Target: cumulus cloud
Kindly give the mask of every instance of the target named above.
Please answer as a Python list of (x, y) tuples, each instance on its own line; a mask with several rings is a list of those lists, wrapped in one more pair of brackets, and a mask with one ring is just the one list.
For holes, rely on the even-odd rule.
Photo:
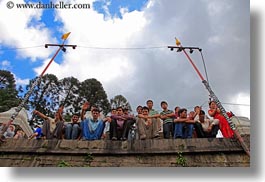
[(25, 86), (29, 84), (30, 79), (22, 79), (18, 77), (15, 75), (16, 85), (19, 86)]
[(0, 68), (4, 70), (7, 70), (12, 68), (10, 61), (6, 60), (4, 60), (0, 62)]
[[(63, 23), (62, 32), (72, 31), (68, 43), (78, 45), (77, 50), (69, 50), (64, 54), (62, 63), (52, 65), (48, 72), (54, 73), (60, 78), (74, 76), (81, 80), (94, 77), (102, 83), (110, 98), (118, 94), (122, 94), (127, 98), (134, 108), (140, 104), (144, 105), (147, 99), (153, 99), (155, 103), (155, 108), (160, 110), (160, 102), (164, 100), (168, 101), (171, 110), (176, 106), (191, 108), (196, 105), (205, 105), (204, 109), (208, 110), (207, 101), (209, 95), (200, 80), (183, 53), (172, 52), (165, 47), (174, 44), (174, 38), (178, 37), (182, 42), (183, 46), (198, 46), (202, 48), (207, 68), (210, 84), (221, 101), (229, 103), (242, 103), (241, 95), (249, 99), (250, 91), (250, 70), (249, 9), (249, 2), (237, 0), (233, 1), (225, 0), (221, 2), (216, 0), (162, 1), (150, 0), (146, 6), (140, 11), (129, 12), (121, 8), (122, 18), (107, 18), (92, 9), (87, 10), (56, 10), (56, 20)], [(151, 46), (164, 46), (164, 48), (132, 50), (102, 49), (92, 49), (91, 47), (107, 48), (128, 47), (149, 47)], [(191, 56), (195, 63), (204, 75), (202, 60), (199, 52), (194, 52)], [(249, 117), (249, 113), (241, 111), (245, 109), (232, 107), (231, 110), (236, 110), (235, 114), (241, 114)], [(68, 1), (77, 3), (82, 1)], [(41, 68), (35, 70), (40, 73)], [(243, 100), (249, 103), (247, 99)]]
[[(51, 38), (51, 33), (48, 28), (46, 28), (44, 23), (41, 22), (42, 9), (16, 9), (18, 8), (9, 9), (5, 6), (8, 0), (2, 0), (0, 3), (0, 43), (4, 46), (15, 48), (22, 48), (34, 46), (43, 45), (51, 40), (55, 41), (55, 39)], [(46, 50), (36, 51), (36, 49), (23, 49), (18, 51), (18, 56), (25, 58), (29, 58), (32, 60), (47, 58), (50, 54), (50, 50)], [(26, 3), (22, 0), (18, 0), (14, 3)]]

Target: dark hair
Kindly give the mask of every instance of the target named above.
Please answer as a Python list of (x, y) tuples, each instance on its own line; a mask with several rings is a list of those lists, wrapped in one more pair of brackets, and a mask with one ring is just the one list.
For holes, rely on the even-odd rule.
[(94, 108), (91, 112), (96, 112), (100, 113), (99, 109), (98, 108)]
[(162, 101), (161, 103), (161, 107), (163, 103), (164, 104), (168, 105), (166, 101)]
[(202, 110), (200, 110), (200, 115), (205, 115), (205, 112)]
[(195, 112), (196, 108), (200, 108), (200, 106), (195, 106), (194, 109)]
[(152, 100), (148, 100), (147, 99), (146, 104), (149, 102), (153, 102), (152, 103), (154, 102)]
[(209, 103), (209, 107), (210, 106), (212, 102), (216, 103), (214, 102), (216, 101), (210, 101)]
[(119, 106), (115, 109), (117, 110), (122, 109), (123, 110), (122, 106)]
[(188, 110), (186, 108), (182, 108), (178, 111), (178, 115), (179, 115), (183, 112)]
[(73, 113), (72, 116), (74, 116), (74, 115), (79, 117), (80, 115), (80, 113)]
[(116, 108), (112, 108), (111, 111), (116, 110)]
[(148, 110), (149, 113), (149, 108), (145, 106), (141, 109), (144, 110)]
[(177, 106), (176, 106), (174, 110), (176, 110), (176, 109), (181, 107)]
[(144, 108), (140, 105), (138, 106), (137, 106), (136, 110), (139, 108)]

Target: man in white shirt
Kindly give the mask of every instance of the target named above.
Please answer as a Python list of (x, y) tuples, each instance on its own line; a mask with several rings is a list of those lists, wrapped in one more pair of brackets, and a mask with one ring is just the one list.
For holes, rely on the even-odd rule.
[(202, 110), (200, 110), (199, 117), (199, 119), (193, 121), (195, 122), (194, 125), (198, 138), (215, 138), (218, 132), (219, 128), (219, 120), (216, 119), (212, 120), (209, 119), (205, 117), (205, 112)]

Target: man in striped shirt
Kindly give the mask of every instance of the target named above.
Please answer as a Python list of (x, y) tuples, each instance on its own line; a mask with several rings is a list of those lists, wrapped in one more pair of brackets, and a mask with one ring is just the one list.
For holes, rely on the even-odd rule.
[(161, 108), (164, 110), (160, 113), (160, 117), (163, 121), (163, 134), (165, 139), (169, 139), (171, 135), (173, 137), (174, 132), (173, 129), (173, 122), (175, 115), (175, 113), (171, 110), (168, 109), (168, 105), (166, 101), (162, 101), (161, 104)]

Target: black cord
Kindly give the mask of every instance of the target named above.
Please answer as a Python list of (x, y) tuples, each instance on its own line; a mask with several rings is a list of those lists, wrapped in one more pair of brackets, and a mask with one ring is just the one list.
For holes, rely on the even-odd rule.
[(199, 50), (201, 55), (204, 67), (206, 77), (208, 84), (209, 82), (206, 66), (205, 61), (202, 53), (202, 49)]

